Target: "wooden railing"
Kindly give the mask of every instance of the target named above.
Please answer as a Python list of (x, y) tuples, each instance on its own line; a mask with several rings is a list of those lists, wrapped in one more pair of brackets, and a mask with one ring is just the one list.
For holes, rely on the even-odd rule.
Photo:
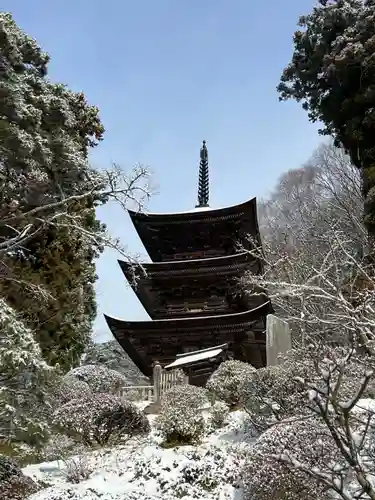
[(147, 386), (128, 386), (122, 387), (120, 391), (120, 395), (126, 399), (128, 396), (130, 400), (148, 401), (154, 401), (154, 385), (149, 385)]
[[(169, 389), (174, 386), (188, 383), (188, 377), (186, 376), (178, 370), (172, 370), (168, 371), (162, 370), (160, 376), (160, 391), (161, 395)], [(156, 379), (157, 381), (157, 376)]]
[(153, 385), (131, 386), (125, 386), (121, 388), (120, 395), (126, 398), (127, 393), (130, 397), (130, 393), (135, 394), (135, 398), (144, 401), (148, 401), (158, 403), (165, 392), (172, 387), (177, 385), (188, 384), (188, 377), (178, 370), (172, 370), (168, 371), (164, 370), (159, 363), (155, 363), (153, 371)]

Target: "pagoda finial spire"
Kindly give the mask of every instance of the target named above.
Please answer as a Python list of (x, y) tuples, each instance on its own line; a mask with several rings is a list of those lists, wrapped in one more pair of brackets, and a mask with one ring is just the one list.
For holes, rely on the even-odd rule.
[(196, 206), (196, 208), (209, 206), (209, 177), (208, 158), (208, 154), (205, 140), (203, 140), (202, 146), (200, 150), (199, 178), (198, 183), (198, 203)]

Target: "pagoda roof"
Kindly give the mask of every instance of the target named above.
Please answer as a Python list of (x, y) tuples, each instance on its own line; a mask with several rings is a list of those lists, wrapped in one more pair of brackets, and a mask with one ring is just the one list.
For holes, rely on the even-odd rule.
[[(132, 360), (146, 376), (152, 376), (152, 363), (156, 360), (166, 363), (172, 362), (181, 349), (182, 341), (184, 345), (199, 343), (201, 348), (209, 348), (215, 343), (233, 341), (243, 334), (249, 329), (249, 325), (264, 317), (273, 310), (271, 304), (268, 299), (261, 305), (245, 312), (222, 315), (205, 316), (190, 318), (178, 318), (160, 319), (148, 321), (126, 321), (104, 315), (111, 332)], [(156, 347), (155, 354), (151, 355), (153, 346)]]
[[(257, 215), (256, 197), (240, 204), (221, 208), (200, 207), (189, 211), (168, 213), (147, 213), (128, 210), (131, 219), (136, 230), (152, 261), (166, 261), (174, 259), (178, 260), (178, 253), (186, 253), (195, 251), (195, 247), (202, 246), (197, 250), (202, 250), (207, 247), (211, 247), (211, 257), (215, 251), (217, 256), (229, 253), (219, 248), (212, 248), (212, 239), (209, 232), (213, 230), (223, 238), (234, 238), (233, 230), (226, 231), (225, 227), (228, 223), (235, 222), (241, 226), (243, 234), (249, 234), (259, 239), (259, 231)], [(203, 237), (199, 237), (197, 226), (201, 229)], [(216, 247), (220, 246), (216, 241)]]
[(216, 277), (221, 275), (236, 276), (240, 277), (246, 269), (251, 269), (255, 272), (261, 272), (262, 264), (260, 260), (255, 258), (247, 251), (242, 251), (232, 255), (200, 259), (193, 259), (178, 261), (168, 261), (151, 263), (135, 264), (119, 260), (119, 264), (126, 278), (145, 309), (151, 318), (155, 319), (155, 301), (157, 294), (150, 286), (154, 280), (157, 280), (157, 288), (165, 286), (158, 280), (165, 280), (166, 286), (171, 283), (170, 279), (184, 279), (187, 285), (189, 278), (195, 279), (204, 276), (211, 276)]
[(220, 218), (229, 215), (239, 216), (243, 215), (250, 210), (256, 210), (256, 197), (253, 198), (239, 204), (223, 207), (214, 208), (208, 207), (198, 207), (190, 210), (177, 212), (141, 212), (128, 209), (128, 212), (133, 222), (136, 221), (142, 222), (163, 223), (190, 223), (212, 218)]

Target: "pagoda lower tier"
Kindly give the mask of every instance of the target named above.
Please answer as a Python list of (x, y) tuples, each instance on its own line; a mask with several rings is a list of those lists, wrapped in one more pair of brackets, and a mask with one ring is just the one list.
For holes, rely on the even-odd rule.
[(261, 269), (261, 263), (259, 259), (255, 259), (249, 252), (245, 251), (228, 256), (202, 259), (151, 263), (136, 265), (122, 261), (118, 262), (125, 276), (151, 319), (165, 319), (175, 317), (197, 317), (217, 314), (221, 315), (247, 311), (256, 307), (264, 302), (264, 296), (254, 294), (249, 297), (244, 294), (240, 284), (240, 278), (249, 271), (257, 275)]
[(148, 377), (152, 377), (152, 368), (155, 361), (159, 362), (164, 366), (174, 361), (177, 355), (183, 352), (195, 351), (226, 343), (230, 354), (233, 358), (247, 362), (258, 368), (266, 365), (266, 346), (265, 323), (266, 315), (272, 312), (271, 302), (267, 300), (262, 305), (244, 312), (224, 315), (206, 316), (191, 318), (173, 318), (150, 321), (125, 321), (104, 315), (112, 333), (122, 347), (144, 375)]

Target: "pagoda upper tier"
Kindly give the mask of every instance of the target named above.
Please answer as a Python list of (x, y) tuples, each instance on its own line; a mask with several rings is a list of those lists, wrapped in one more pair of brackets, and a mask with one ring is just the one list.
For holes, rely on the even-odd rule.
[(257, 220), (256, 197), (241, 204), (223, 208), (213, 209), (200, 207), (191, 211), (174, 213), (142, 213), (129, 210), (129, 214), (136, 230), (145, 248), (153, 262), (165, 262), (176, 260), (200, 259), (232, 255), (238, 251), (238, 244), (242, 244), (244, 248), (249, 248), (251, 238), (260, 245), (259, 230)]
[(235, 359), (251, 363), (256, 369), (266, 365), (266, 353), (264, 329), (266, 315), (273, 310), (270, 301), (266, 301), (256, 308), (241, 313), (190, 318), (174, 318), (150, 321), (126, 321), (110, 317), (105, 315), (106, 320), (114, 336), (143, 374), (149, 378), (152, 374), (153, 363), (157, 360), (164, 365), (173, 362), (178, 354), (207, 348), (224, 343), (229, 344), (231, 353)]
[(221, 315), (240, 312), (255, 308), (264, 302), (264, 298), (260, 295), (255, 295), (248, 297), (241, 291), (239, 280), (248, 270), (257, 275), (261, 270), (262, 265), (260, 259), (255, 259), (247, 250), (229, 256), (199, 259), (151, 263), (136, 265), (122, 261), (118, 261), (124, 274), (149, 316), (153, 319), (166, 319), (172, 317), (198, 317), (216, 314)]

